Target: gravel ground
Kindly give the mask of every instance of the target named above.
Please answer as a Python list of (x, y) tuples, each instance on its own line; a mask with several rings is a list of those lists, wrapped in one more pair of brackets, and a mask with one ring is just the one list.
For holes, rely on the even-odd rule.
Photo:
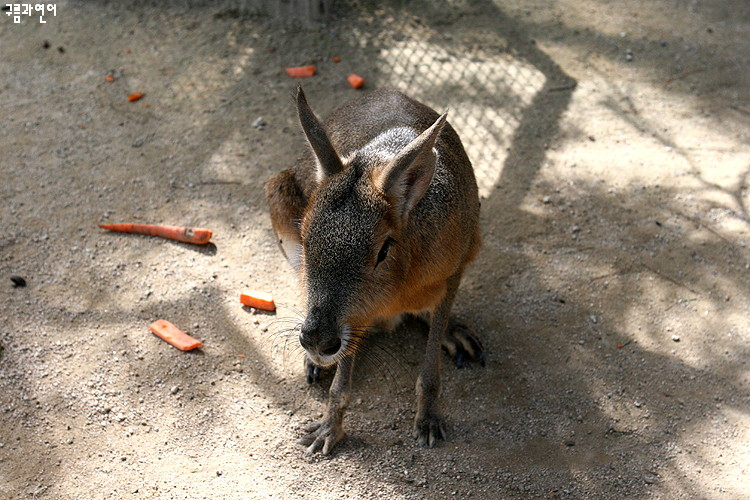
[[(228, 3), (58, 1), (56, 16), (24, 17), (22, 24), (0, 15), (0, 152), (0, 498), (576, 498), (750, 498), (750, 277), (748, 176), (750, 171), (750, 9), (745, 1), (571, 1), (455, 1), (423, 3), (340, 2), (327, 25), (299, 29)], [(320, 386), (305, 386), (300, 349), (284, 328), (301, 317), (302, 302), (294, 276), (276, 247), (262, 193), (264, 179), (292, 164), (304, 146), (290, 97), (298, 81), (286, 76), (283, 67), (315, 63), (317, 75), (302, 82), (313, 109), (323, 116), (344, 101), (381, 86), (394, 86), (442, 111), (446, 108), (474, 163), (481, 191), (484, 249), (464, 280), (454, 312), (483, 338), (488, 366), (454, 369), (446, 358), (442, 399), (449, 423), (449, 439), (434, 449), (422, 449), (411, 439), (414, 391), (425, 336), (421, 325), (409, 323), (375, 339), (358, 370), (345, 440), (330, 457), (306, 456), (296, 442), (302, 426), (323, 413), (330, 373)], [(99, 230), (98, 222), (150, 222), (207, 227), (214, 231), (213, 244), (205, 247)], [(150, 322), (166, 318), (205, 343), (196, 352), (179, 352), (148, 332)], [(240, 307), (237, 294), (247, 287), (273, 292), (281, 308), (273, 315)], [(344, 78), (355, 71), (368, 82), (362, 91), (350, 89)], [(13, 286), (14, 275), (25, 277), (26, 287)], [(139, 90), (145, 97), (129, 103), (128, 95)]]

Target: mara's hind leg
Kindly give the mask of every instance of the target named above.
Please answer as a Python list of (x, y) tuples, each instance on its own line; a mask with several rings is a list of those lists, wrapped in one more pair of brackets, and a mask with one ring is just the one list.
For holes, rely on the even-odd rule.
[(447, 328), (444, 334), (442, 342), (442, 347), (449, 355), (453, 360), (457, 368), (462, 368), (466, 361), (477, 361), (481, 366), (485, 366), (485, 360), (483, 347), (481, 342), (477, 336), (464, 324), (453, 317), (451, 317)]
[[(473, 333), (464, 323), (451, 316), (449, 320), (448, 326), (443, 335), (441, 342), (442, 349), (449, 355), (457, 368), (463, 368), (467, 362), (478, 362), (481, 366), (485, 366), (484, 348), (478, 336)], [(429, 313), (412, 314), (411, 316), (429, 325), (430, 319)]]
[(301, 254), (301, 240), (299, 227), (305, 206), (307, 201), (299, 185), (292, 169), (287, 169), (268, 180), (265, 185), (265, 193), (268, 204), (273, 226), (280, 249), (295, 270), (299, 270)]

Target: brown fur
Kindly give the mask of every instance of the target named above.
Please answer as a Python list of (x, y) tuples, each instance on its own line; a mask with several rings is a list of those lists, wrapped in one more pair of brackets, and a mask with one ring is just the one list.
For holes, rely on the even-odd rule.
[(274, 229), (287, 259), (298, 269), (307, 298), (308, 313), (299, 338), (307, 352), (307, 366), (338, 364), (337, 373), (331, 388), (328, 411), (323, 420), (307, 429), (308, 433), (301, 441), (311, 453), (320, 450), (327, 454), (343, 436), (342, 419), (350, 396), (351, 376), (357, 349), (362, 344), (351, 340), (358, 329), (386, 323), (405, 312), (428, 316), (430, 327), (423, 370), (417, 384), (417, 412), (414, 431), (421, 444), (432, 445), (445, 434), (438, 405), (440, 381), (440, 345), (448, 343), (448, 351), (480, 359), (482, 345), (470, 338), (460, 338), (449, 330), (449, 314), (464, 268), (474, 259), (480, 247), (478, 194), (471, 164), (454, 129), (434, 111), (394, 90), (383, 89), (340, 107), (322, 125), (310, 109), (300, 88), (297, 95), (298, 114), (310, 148), (294, 166), (269, 179), (265, 187)]

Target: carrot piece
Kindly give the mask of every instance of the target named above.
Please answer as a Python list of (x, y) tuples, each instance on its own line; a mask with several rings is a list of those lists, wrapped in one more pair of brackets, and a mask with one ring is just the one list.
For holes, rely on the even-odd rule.
[(132, 102), (139, 100), (145, 95), (141, 92), (135, 92), (137, 93), (130, 94), (127, 101)]
[(173, 346), (181, 350), (186, 351), (194, 349), (203, 345), (201, 342), (191, 337), (180, 330), (173, 324), (161, 318), (150, 325), (150, 330), (155, 334)]
[(206, 229), (175, 226), (144, 224), (130, 223), (117, 223), (113, 224), (100, 224), (98, 227), (112, 231), (157, 236), (169, 239), (200, 245), (209, 243), (213, 231)]
[(311, 77), (315, 75), (315, 69), (316, 69), (314, 65), (307, 65), (309, 66), (290, 67), (284, 68), (289, 76), (298, 78)]
[(355, 89), (358, 89), (364, 86), (365, 80), (360, 76), (356, 74), (350, 74), (347, 78), (348, 83)]
[(340, 62), (341, 59), (339, 57), (335, 56), (336, 57), (332, 57), (332, 61), (336, 63)]
[(105, 76), (105, 80), (110, 83), (115, 81), (115, 77), (109, 74)]
[(276, 308), (272, 295), (268, 293), (255, 291), (246, 291), (240, 294), (240, 302), (246, 306), (274, 312)]

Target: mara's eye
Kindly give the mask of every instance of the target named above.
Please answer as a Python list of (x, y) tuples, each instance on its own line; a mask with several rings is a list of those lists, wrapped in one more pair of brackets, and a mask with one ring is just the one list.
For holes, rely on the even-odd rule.
[(388, 254), (389, 249), (393, 241), (393, 238), (388, 237), (383, 244), (377, 256), (375, 267), (385, 260)]

